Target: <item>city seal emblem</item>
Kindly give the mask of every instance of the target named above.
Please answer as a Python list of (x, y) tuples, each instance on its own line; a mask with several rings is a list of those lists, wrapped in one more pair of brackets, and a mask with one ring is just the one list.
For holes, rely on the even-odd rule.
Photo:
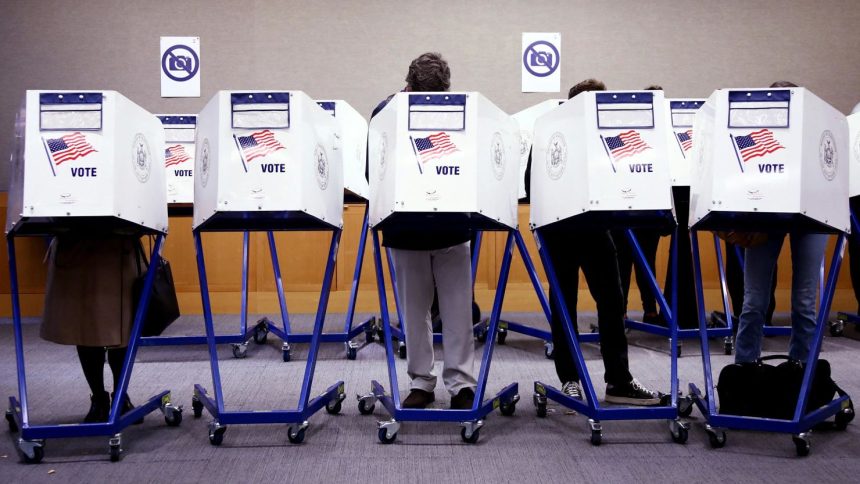
[(133, 170), (136, 177), (140, 183), (146, 183), (150, 177), (151, 167), (151, 152), (146, 137), (141, 133), (137, 133), (132, 144), (132, 152), (131, 157)]
[(497, 180), (502, 180), (504, 175), (506, 162), (505, 157), (505, 148), (501, 133), (495, 132), (492, 138), (490, 149), (490, 159), (494, 175)]
[(567, 149), (564, 137), (560, 132), (555, 132), (550, 138), (547, 149), (546, 156), (546, 168), (549, 178), (553, 180), (558, 180), (562, 175), (565, 169), (567, 161)]
[(835, 178), (838, 168), (838, 154), (834, 137), (830, 130), (825, 130), (821, 136), (819, 146), (819, 159), (823, 175), (827, 181), (831, 181)]
[(199, 165), (196, 170), (200, 175), (200, 179), (202, 187), (206, 187), (207, 186), (210, 169), (210, 146), (208, 138), (204, 138), (203, 142), (201, 146), (199, 156), (197, 157)]
[(326, 190), (329, 180), (329, 166), (325, 149), (319, 144), (316, 147), (314, 154), (315, 166), (315, 171), (318, 185), (321, 190)]

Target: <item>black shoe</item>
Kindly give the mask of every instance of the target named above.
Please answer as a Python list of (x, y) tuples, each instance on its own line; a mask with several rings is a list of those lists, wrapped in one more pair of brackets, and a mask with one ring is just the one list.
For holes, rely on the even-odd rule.
[(473, 407), (475, 396), (474, 390), (470, 388), (462, 388), (458, 393), (451, 398), (450, 408), (456, 410), (467, 410)]
[(605, 398), (606, 402), (621, 404), (644, 406), (650, 406), (659, 405), (665, 396), (662, 393), (649, 390), (635, 379), (626, 384), (619, 385), (607, 384)]
[(435, 397), (434, 393), (425, 391), (420, 389), (412, 389), (407, 397), (402, 401), (401, 407), (404, 408), (422, 409), (427, 407), (427, 406), (435, 401)]
[(668, 326), (667, 322), (665, 318), (662, 314), (658, 313), (644, 313), (643, 316), (642, 322), (645, 323), (664, 327)]
[(108, 394), (105, 390), (101, 395), (91, 395), (91, 406), (83, 421), (85, 423), (98, 423), (105, 422), (108, 420), (110, 408), (110, 399)]
[[(121, 416), (134, 409), (135, 407), (130, 401), (127, 395), (125, 395), (119, 412)], [(144, 421), (144, 417), (141, 418), (133, 422), (134, 425), (141, 425)], [(111, 399), (113, 400), (115, 394), (111, 393)]]

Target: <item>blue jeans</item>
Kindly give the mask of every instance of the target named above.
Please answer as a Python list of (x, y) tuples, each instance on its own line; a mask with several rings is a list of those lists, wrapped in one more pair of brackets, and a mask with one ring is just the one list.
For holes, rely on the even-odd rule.
[[(816, 324), (816, 300), (820, 275), (820, 270), (828, 238), (827, 234), (808, 234), (790, 233), (792, 266), (791, 318), (792, 330), (789, 347), (789, 357), (804, 362), (808, 356)], [(786, 234), (770, 234), (767, 242), (759, 246), (746, 249), (744, 265), (744, 295), (743, 306), (738, 325), (735, 362), (753, 362), (761, 356), (761, 351), (764, 321), (770, 299), (773, 272)]]

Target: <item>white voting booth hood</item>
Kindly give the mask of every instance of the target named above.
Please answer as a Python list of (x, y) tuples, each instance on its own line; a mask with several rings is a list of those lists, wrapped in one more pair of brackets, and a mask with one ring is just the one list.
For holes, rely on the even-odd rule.
[(161, 122), (165, 132), (164, 161), (166, 176), (167, 200), (168, 204), (190, 204), (194, 202), (193, 191), (193, 172), (195, 151), (196, 115), (192, 114), (159, 114), (157, 116)]
[(599, 228), (674, 225), (669, 168), (666, 152), (666, 125), (663, 112), (665, 106), (662, 91), (603, 91), (581, 93), (538, 119), (535, 125), (531, 172), (531, 223), (534, 229), (559, 222), (557, 226)]
[(167, 211), (164, 164), (164, 132), (158, 118), (115, 91), (48, 91), (31, 90), (26, 92), (25, 100), (16, 122), (15, 146), (12, 161), (6, 231), (18, 233), (48, 233), (75, 228), (140, 232), (167, 232)]
[(848, 128), (844, 115), (804, 88), (775, 88), (771, 89), (723, 89), (715, 91), (696, 115), (694, 130), (696, 135), (693, 146), (694, 174), (691, 191), (690, 227), (707, 230), (777, 230), (848, 231)]
[(525, 176), (529, 155), (531, 151), (534, 137), (534, 124), (538, 118), (566, 101), (566, 99), (551, 99), (542, 102), (511, 115), (517, 122), (519, 127), (520, 141), (520, 148), (519, 152), (520, 162), (520, 173), (518, 195), (519, 199), (526, 197)]
[(695, 114), (701, 106), (705, 103), (706, 99), (666, 99), (665, 117), (667, 124), (667, 153), (669, 161), (671, 181), (673, 186), (689, 186), (691, 178), (692, 156), (692, 147), (694, 136), (693, 127)]
[(338, 122), (302, 91), (219, 91), (197, 116), (196, 160), (194, 182), (194, 228), (207, 230), (324, 229), (342, 226), (343, 196), (342, 143)]
[(353, 194), (366, 200), (369, 198), (369, 185), (366, 177), (367, 161), (367, 140), (368, 126), (367, 122), (361, 114), (345, 101), (341, 100), (317, 100), (318, 105), (333, 116), (339, 125), (341, 131), (343, 167), (344, 188)]
[(849, 195), (852, 197), (860, 195), (860, 113), (855, 113), (847, 117), (850, 134), (850, 157), (848, 163), (850, 166), (849, 171), (850, 175), (849, 188)]
[[(372, 226), (418, 224), (427, 227), (437, 224), (463, 223), (475, 228), (516, 228), (517, 183), (519, 168), (517, 123), (478, 92), (442, 93), (419, 93), (403, 92), (395, 95), (385, 107), (371, 120), (369, 128), (370, 198), (370, 222)], [(461, 214), (470, 214), (465, 222)]]

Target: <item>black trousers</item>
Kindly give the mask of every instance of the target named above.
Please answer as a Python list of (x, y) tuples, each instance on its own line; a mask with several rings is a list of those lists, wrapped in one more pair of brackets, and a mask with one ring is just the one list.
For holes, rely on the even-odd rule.
[[(626, 314), (629, 301), (629, 293), (632, 273), (635, 269), (636, 282), (638, 286), (643, 310), (646, 314), (658, 312), (656, 299), (649, 283), (646, 271), (638, 265), (634, 263), (635, 259), (633, 247), (627, 239), (626, 230), (613, 230), (611, 234), (616, 248), (620, 279), (624, 300), (624, 309)], [(635, 229), (634, 233), (651, 271), (655, 273), (656, 255), (661, 235), (658, 230), (650, 229)]]
[(611, 384), (626, 384), (632, 380), (629, 370), (627, 343), (624, 325), (624, 298), (622, 293), (614, 243), (608, 231), (585, 231), (573, 233), (569, 232), (546, 231), (542, 232), (544, 244), (554, 267), (561, 293), (550, 290), (551, 326), (556, 371), (561, 382), (579, 381), (579, 375), (564, 332), (559, 301), (560, 295), (568, 309), (574, 329), (578, 334), (576, 309), (578, 296), (579, 269), (583, 271), (590, 291), (597, 304), (598, 321), (602, 357), (605, 367), (604, 381)]
[[(672, 187), (676, 218), (678, 222), (677, 251), (678, 256), (677, 269), (678, 290), (677, 297), (677, 311), (676, 320), (680, 329), (698, 328), (697, 296), (696, 298), (691, 240), (688, 228), (690, 197), (690, 188), (685, 186)], [(667, 277), (664, 287), (664, 293), (667, 299), (667, 303), (671, 305), (671, 298), (672, 286), (671, 277)], [(670, 257), (669, 261), (670, 267), (672, 262)]]
[[(860, 314), (860, 243), (857, 242), (857, 238), (860, 237), (860, 234), (854, 233), (848, 235), (848, 249), (849, 255), (850, 275), (855, 297), (858, 303), (858, 307), (857, 314)], [(855, 196), (850, 199), (850, 205), (852, 213), (860, 217), (860, 196)]]

